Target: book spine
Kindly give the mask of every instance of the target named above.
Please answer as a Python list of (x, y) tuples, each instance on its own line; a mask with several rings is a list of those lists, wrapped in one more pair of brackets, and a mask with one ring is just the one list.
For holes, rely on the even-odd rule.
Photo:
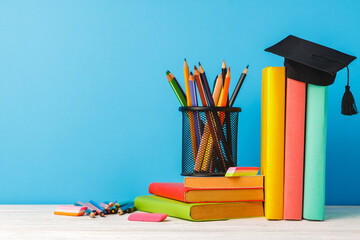
[(177, 201), (156, 196), (140, 196), (135, 198), (134, 204), (137, 210), (147, 212), (168, 214), (168, 215), (173, 217), (180, 218), (188, 220), (193, 220), (190, 214), (191, 206), (193, 205), (188, 205)]
[(324, 220), (325, 202), (325, 171), (326, 149), (327, 110), (327, 87), (308, 84), (307, 91), (306, 133), (305, 150), (305, 161), (304, 184), (304, 192), (303, 215), (304, 219), (315, 220)]
[(180, 201), (185, 202), (185, 192), (187, 191), (185, 187), (183, 185), (167, 183), (151, 183), (149, 186), (149, 193), (152, 194), (162, 197), (168, 198)]
[(306, 83), (287, 78), (286, 93), (286, 109), (285, 132), (285, 155), (284, 178), (284, 219), (293, 220), (302, 220), (303, 181), (304, 150), (305, 121), (306, 97)]
[(268, 67), (263, 70), (262, 87), (262, 94), (261, 145), (261, 171), (265, 178), (265, 217), (268, 219), (283, 219), (283, 187), (284, 165), (284, 135), (285, 113), (285, 67)]

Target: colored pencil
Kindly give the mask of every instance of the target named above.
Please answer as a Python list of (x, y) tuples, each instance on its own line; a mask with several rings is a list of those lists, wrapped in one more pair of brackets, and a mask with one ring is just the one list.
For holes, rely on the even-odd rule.
[(220, 102), (220, 106), (222, 107), (226, 107), (227, 101), (229, 90), (231, 75), (230, 70), (230, 66), (229, 68), (226, 75), (223, 89), (223, 95), (221, 97)]
[(212, 93), (214, 93), (215, 88), (218, 77), (218, 74), (215, 78), (215, 79), (213, 83), (213, 88)]
[[(196, 159), (194, 169), (194, 171), (198, 172), (201, 170), (201, 166), (204, 154), (205, 154), (208, 137), (206, 133), (211, 132), (209, 133), (213, 138), (213, 142), (214, 140), (217, 147), (218, 148), (216, 148), (221, 159), (221, 161), (223, 165), (219, 164), (221, 168), (224, 167), (223, 170), (224, 172), (226, 169), (226, 165), (221, 146), (218, 134), (218, 133), (222, 131), (216, 131), (216, 129), (213, 122), (213, 117), (211, 113), (207, 111), (206, 110), (205, 114), (207, 121), (201, 141), (200, 145)], [(196, 67), (195, 65), (194, 67), (194, 74), (195, 78), (198, 88), (200, 97), (204, 107), (210, 106), (207, 100), (205, 92), (204, 87), (200, 78), (200, 73)], [(203, 148), (202, 145), (206, 145)]]
[(182, 106), (186, 106), (186, 102), (185, 98), (180, 89), (178, 85), (175, 80), (175, 78), (171, 77), (170, 73), (168, 72), (166, 72), (167, 78), (169, 82), (169, 83), (177, 97), (181, 105)]
[(87, 207), (86, 214), (90, 216), (92, 212), (93, 213), (96, 214), (96, 210), (95, 212), (91, 210), (84, 204), (80, 202), (76, 202), (75, 204), (74, 202), (74, 206), (78, 206)]
[(167, 71), (172, 78), (173, 78), (181, 92), (185, 99), (186, 99), (186, 95), (181, 86), (173, 74), (168, 70)]
[(240, 89), (244, 81), (246, 76), (247, 76), (247, 73), (249, 65), (247, 65), (247, 66), (243, 72), (242, 73), (236, 86), (232, 95), (230, 99), (229, 105), (230, 107), (233, 106), (234, 103)]
[[(214, 119), (217, 130), (218, 131), (215, 132), (219, 134), (219, 138), (223, 144), (225, 154), (226, 158), (231, 166), (233, 166), (232, 162), (232, 157), (230, 153), (231, 151), (228, 144), (227, 143), (225, 135), (222, 129), (223, 122), (220, 121), (218, 114), (215, 112), (211, 115)], [(201, 77), (204, 87), (206, 93), (209, 101), (209, 106), (214, 107), (216, 106), (212, 95), (209, 87), (205, 72), (199, 61), (199, 66)], [(211, 153), (211, 151), (208, 152)]]
[(187, 106), (191, 106), (191, 96), (189, 84), (189, 68), (185, 57), (184, 62), (184, 68), (183, 66), (184, 74), (185, 86), (186, 94)]
[(105, 213), (101, 210), (89, 202), (84, 203), (86, 204), (86, 206), (93, 210), (94, 210), (102, 217), (106, 216), (105, 215)]
[(110, 210), (111, 207), (108, 205), (102, 202), (99, 202), (99, 206), (100, 206), (106, 210)]
[[(193, 160), (195, 163), (197, 152), (197, 141), (196, 132), (195, 121), (194, 114), (190, 112), (189, 111), (188, 118), (189, 116), (190, 129), (190, 133), (192, 142), (193, 156)], [(192, 82), (194, 82), (194, 78), (191, 72), (191, 76), (190, 74), (189, 78), (192, 78)], [(190, 87), (189, 85), (189, 92), (188, 96), (191, 96)], [(192, 102), (188, 103), (188, 106), (192, 106)]]
[(218, 102), (220, 95), (223, 85), (222, 76), (222, 72), (217, 78), (215, 84), (213, 93), (213, 97), (214, 101), (218, 107)]
[(227, 73), (227, 68), (225, 62), (225, 60), (223, 60), (222, 65), (222, 76), (223, 86), (225, 82), (225, 78)]
[[(189, 84), (191, 96), (192, 106), (196, 107), (197, 105), (198, 107), (197, 96), (196, 88), (195, 84), (195, 80), (192, 72), (190, 72), (189, 80)], [(200, 140), (201, 136), (200, 127), (200, 119), (198, 113), (199, 112), (194, 112), (193, 117), (194, 115), (194, 120), (196, 137), (197, 149), (200, 145)]]
[(211, 94), (211, 92), (207, 79), (205, 72), (202, 66), (199, 61), (200, 78), (201, 76), (202, 83), (204, 87), (205, 93), (208, 100), (209, 105), (207, 105), (212, 107), (216, 105), (215, 104), (213, 98)]
[(197, 90), (198, 88), (200, 98), (203, 105), (205, 107), (209, 106), (208, 99), (207, 101), (205, 90), (202, 82), (200, 77), (200, 73), (196, 67), (195, 65), (194, 68), (194, 76), (197, 86)]
[[(208, 168), (212, 154), (211, 153), (213, 146), (213, 141), (211, 136), (209, 136), (208, 145), (207, 143), (205, 155), (202, 164), (201, 170), (204, 172), (206, 172)], [(218, 102), (219, 96), (220, 96), (220, 92), (222, 88), (222, 74), (220, 74), (220, 75), (217, 79), (215, 87), (213, 94), (213, 98), (214, 102)]]
[(90, 200), (89, 202), (101, 211), (104, 211), (102, 212), (107, 213), (105, 208), (104, 208), (94, 201)]

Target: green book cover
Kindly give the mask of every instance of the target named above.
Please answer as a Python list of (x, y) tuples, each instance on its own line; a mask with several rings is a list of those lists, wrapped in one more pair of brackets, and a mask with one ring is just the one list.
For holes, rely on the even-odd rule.
[(193, 220), (190, 215), (190, 211), (192, 206), (196, 204), (189, 204), (178, 201), (165, 198), (162, 197), (146, 195), (147, 196), (142, 196), (136, 197), (135, 201), (135, 206), (137, 210), (148, 212), (169, 214), (169, 216), (190, 220), (194, 221)]
[(140, 196), (135, 199), (135, 206), (139, 211), (168, 214), (169, 216), (194, 221), (202, 221), (219, 220), (235, 218), (254, 217), (258, 217), (263, 216), (263, 205), (261, 201), (255, 202), (238, 202), (216, 203), (186, 203), (166, 198), (150, 195)]
[(305, 155), (304, 187), (303, 218), (311, 220), (324, 220), (325, 202), (325, 171), (326, 149), (327, 110), (327, 87), (308, 84), (307, 97), (306, 128)]

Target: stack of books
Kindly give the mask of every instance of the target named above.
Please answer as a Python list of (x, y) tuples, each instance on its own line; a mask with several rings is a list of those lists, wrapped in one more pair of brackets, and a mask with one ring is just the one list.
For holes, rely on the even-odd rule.
[(135, 206), (138, 210), (147, 212), (168, 214), (170, 216), (193, 221), (222, 220), (227, 219), (264, 216), (263, 210), (264, 192), (264, 183), (263, 176), (242, 176), (233, 178), (225, 177), (185, 177), (184, 183), (151, 183), (149, 187), (149, 193), (154, 195), (139, 196), (135, 200)]
[[(265, 218), (272, 219), (299, 220), (303, 219), (314, 220), (324, 220), (325, 204), (325, 177), (326, 147), (328, 86), (334, 82), (337, 72), (352, 62), (356, 57), (348, 55), (321, 45), (290, 35), (278, 43), (264, 50), (285, 58), (284, 67), (268, 67), (263, 70), (262, 77), (262, 103), (261, 136), (261, 174), (265, 176)], [(347, 102), (345, 96), (342, 114), (353, 114), (357, 111), (350, 110), (352, 101)]]

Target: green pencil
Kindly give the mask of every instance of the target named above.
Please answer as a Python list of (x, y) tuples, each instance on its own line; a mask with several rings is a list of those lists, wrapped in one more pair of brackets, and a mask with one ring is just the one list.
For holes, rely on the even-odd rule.
[(177, 97), (182, 107), (183, 106), (187, 106), (187, 103), (185, 98), (181, 91), (180, 86), (176, 83), (175, 78), (174, 78), (170, 75), (168, 71), (166, 73), (168, 81)]

